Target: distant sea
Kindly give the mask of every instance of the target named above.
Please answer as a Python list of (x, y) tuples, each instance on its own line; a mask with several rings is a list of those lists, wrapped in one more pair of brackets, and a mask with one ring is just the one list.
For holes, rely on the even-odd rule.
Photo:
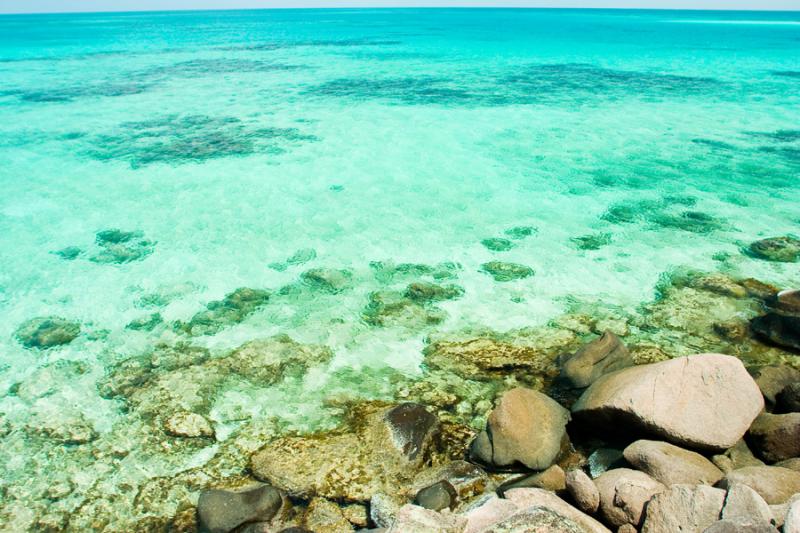
[[(31, 518), (25, 508), (49, 505), (29, 478), (72, 468), (81, 491), (100, 491), (179, 471), (213, 457), (218, 443), (165, 461), (132, 436), (123, 461), (104, 448), (114, 467), (85, 466), (90, 449), (132, 420), (124, 401), (99, 386), (122, 361), (168, 347), (207, 349), (211, 359), (253, 339), (285, 334), (297, 343), (322, 345), (332, 353), (325, 363), (276, 383), (230, 382), (202, 392), (205, 412), (223, 441), (245, 420), (268, 418), (283, 431), (308, 431), (329, 427), (335, 397), (393, 398), (396, 375), (420, 377), (426, 338), (443, 332), (540, 326), (586, 302), (632, 310), (655, 297), (659, 278), (680, 269), (714, 270), (788, 286), (800, 280), (797, 263), (771, 263), (741, 252), (754, 239), (800, 233), (800, 13), (603, 10), (448, 9), (357, 9), (0, 16), (0, 412), (9, 429), (0, 452), (1, 490), (13, 494), (1, 514), (11, 531)], [(48, 349), (25, 344), (20, 327), (36, 317), (58, 317), (81, 328), (69, 344)], [(34, 438), (36, 424), (53, 418), (73, 420), (100, 440), (78, 445)], [(435, 283), (452, 291), (423, 302), (405, 288), (412, 282)], [(491, 262), (512, 263), (519, 280), (490, 275)]]

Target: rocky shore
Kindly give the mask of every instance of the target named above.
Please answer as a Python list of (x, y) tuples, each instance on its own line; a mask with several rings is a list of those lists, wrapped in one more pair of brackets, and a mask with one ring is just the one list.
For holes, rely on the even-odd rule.
[[(298, 284), (275, 291), (239, 288), (181, 322), (152, 321), (152, 329), (176, 336), (146, 352), (108, 365), (91, 392), (120, 405), (125, 417), (111, 427), (101, 428), (67, 403), (53, 407), (56, 379), (82, 379), (89, 370), (76, 361), (55, 360), (12, 387), (8, 394), (31, 411), (24, 423), (0, 415), (1, 456), (10, 467), (42, 474), (0, 484), (0, 524), (19, 531), (334, 532), (381, 530), (397, 533), (434, 532), (735, 532), (800, 531), (800, 292), (726, 274), (679, 270), (662, 277), (655, 299), (632, 311), (598, 302), (577, 302), (546, 325), (499, 332), (484, 328), (440, 331), (441, 302), (462, 296), (456, 264), (398, 265), (379, 263), (370, 266), (385, 289), (371, 293), (361, 316), (367, 328), (401, 328), (424, 337), (422, 375), (370, 374), (370, 369), (328, 371), (334, 353), (327, 345), (304, 343), (282, 334), (250, 341), (218, 354), (193, 341), (240, 322), (263, 307), (296, 297), (335, 298), (357, 282), (351, 271), (319, 268), (304, 271)], [(249, 391), (291, 386), (321, 371), (329, 373), (327, 389), (312, 400), (322, 402), (331, 424), (315, 432), (287, 429), (283, 419), (258, 416), (259, 406), (247, 401)], [(45, 354), (88, 334), (83, 325), (57, 317), (38, 317), (19, 326), (16, 340), (33, 353)]]
[[(800, 532), (800, 371), (790, 364), (747, 367), (735, 356), (712, 353), (690, 355), (639, 365), (619, 336), (607, 329), (599, 337), (558, 359), (559, 374), (549, 386), (553, 397), (528, 387), (514, 386), (499, 395), (482, 429), (476, 432), (438, 418), (435, 407), (409, 402), (392, 405), (373, 403), (354, 405), (341, 429), (323, 434), (278, 438), (251, 455), (248, 479), (240, 479), (237, 487), (206, 489), (199, 494), (195, 525), (200, 532), (295, 532), (334, 533), (362, 530), (396, 533), (569, 533), (586, 532), (653, 533), (690, 532), (723, 533)], [(752, 332), (794, 349), (800, 290), (767, 294), (764, 313), (751, 321)], [(743, 284), (723, 285), (720, 277), (713, 286), (725, 293), (745, 291)]]

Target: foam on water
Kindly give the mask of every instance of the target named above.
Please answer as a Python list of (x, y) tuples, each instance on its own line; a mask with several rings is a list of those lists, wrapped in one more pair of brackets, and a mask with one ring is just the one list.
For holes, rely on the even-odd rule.
[[(31, 403), (6, 392), (0, 408), (13, 423), (23, 424), (38, 410), (66, 405), (89, 420), (99, 434), (126, 420), (117, 400), (100, 397), (96, 384), (118, 361), (186, 338), (170, 324), (184, 323), (240, 287), (272, 291), (269, 302), (249, 308), (235, 323), (189, 339), (217, 354), (253, 339), (285, 333), (298, 342), (326, 344), (334, 353), (328, 364), (269, 387), (239, 381), (218, 393), (209, 416), (222, 427), (250, 417), (277, 417), (282, 428), (308, 430), (331, 425), (327, 401), (339, 395), (389, 399), (395, 375), (419, 375), (424, 338), (432, 328), (377, 327), (363, 318), (373, 291), (402, 289), (416, 277), (394, 276), (372, 263), (451, 265), (451, 281), (464, 289), (463, 296), (425, 308), (440, 331), (486, 326), (500, 331), (547, 322), (578, 300), (632, 308), (651, 298), (661, 273), (684, 266), (725, 270), (787, 286), (797, 282), (798, 264), (769, 263), (741, 254), (741, 247), (758, 238), (799, 232), (800, 100), (797, 16), (785, 13), (757, 14), (758, 20), (730, 20), (731, 14), (536, 10), (291, 10), (251, 12), (0, 17), (0, 364), (0, 389), (12, 390), (44, 365), (59, 361), (80, 363), (80, 372), (55, 373), (52, 391)], [(81, 322), (82, 334), (66, 347), (42, 351), (26, 349), (14, 338), (19, 324), (39, 316), (59, 316)], [(318, 291), (299, 277), (310, 268), (348, 270), (342, 290)], [(497, 283), (480, 266), (495, 259), (532, 267), (536, 275)], [(104, 244), (95, 234), (115, 227), (137, 236), (120, 244)], [(32, 464), (20, 449), (16, 465), (7, 466), (6, 479), (28, 476)], [(167, 326), (125, 327), (156, 312)], [(493, 251), (481, 242), (492, 237), (510, 240)], [(675, 26), (674, 21), (706, 24), (703, 29)], [(527, 236), (509, 230), (533, 227)], [(153, 472), (170, 471), (147, 462)]]

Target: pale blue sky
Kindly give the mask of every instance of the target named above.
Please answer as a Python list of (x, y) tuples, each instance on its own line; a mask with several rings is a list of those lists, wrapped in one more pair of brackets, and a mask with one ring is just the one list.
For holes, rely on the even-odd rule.
[(0, 0), (0, 13), (62, 12), (67, 11), (120, 11), (145, 10), (202, 9), (260, 8), (279, 7), (330, 7), (459, 6), (525, 7), (591, 7), (682, 9), (750, 9), (773, 10), (800, 10), (800, 0), (502, 0), (498, 1), (482, 0)]

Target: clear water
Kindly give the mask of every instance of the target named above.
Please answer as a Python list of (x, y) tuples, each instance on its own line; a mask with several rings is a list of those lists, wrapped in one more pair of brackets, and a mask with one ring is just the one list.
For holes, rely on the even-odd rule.
[[(461, 264), (456, 280), (465, 296), (438, 305), (448, 316), (436, 329), (450, 331), (481, 325), (499, 330), (546, 323), (578, 298), (631, 307), (650, 299), (660, 273), (682, 266), (725, 270), (786, 285), (798, 280), (797, 265), (757, 261), (739, 251), (756, 238), (797, 232), (800, 221), (800, 13), (776, 13), (462, 9), (458, 10), (303, 10), (0, 17), (0, 391), (0, 409), (13, 424), (24, 425), (35, 410), (64, 409), (82, 414), (101, 435), (127, 420), (118, 400), (100, 398), (95, 385), (109, 367), (160, 342), (187, 340), (221, 353), (248, 340), (285, 332), (297, 341), (325, 344), (335, 352), (330, 363), (289, 385), (223, 392), (214, 400), (217, 411), (236, 407), (283, 419), (289, 428), (312, 429), (327, 424), (323, 400), (337, 390), (375, 396), (389, 370), (418, 375), (426, 329), (372, 326), (361, 316), (370, 292), (384, 288), (370, 262)], [(294, 296), (271, 301), (242, 321), (213, 334), (189, 338), (172, 328), (238, 287), (279, 290), (315, 266), (352, 271), (349, 287), (336, 295), (302, 289)], [(83, 333), (66, 347), (42, 351), (23, 348), (14, 335), (21, 322), (49, 314), (80, 321)], [(141, 232), (151, 243), (137, 260), (119, 264), (98, 259), (95, 233), (112, 228)], [(84, 362), (84, 373), (51, 373), (52, 391), (30, 402), (12, 392), (40, 368), (62, 360)], [(535, 276), (500, 284), (478, 269), (492, 259), (533, 267)], [(480, 242), (522, 225), (538, 229), (507, 252), (491, 252)], [(157, 310), (167, 323), (150, 332), (127, 329), (127, 323)], [(31, 476), (26, 447), (17, 440), (19, 460), (3, 478)], [(269, 266), (311, 247), (316, 258), (302, 265)], [(633, 208), (636, 217), (626, 224), (605, 214), (619, 204)], [(597, 250), (581, 249), (574, 237), (600, 234)], [(703, 213), (708, 224), (684, 224), (686, 211)], [(52, 252), (76, 246), (83, 252), (71, 261)]]

